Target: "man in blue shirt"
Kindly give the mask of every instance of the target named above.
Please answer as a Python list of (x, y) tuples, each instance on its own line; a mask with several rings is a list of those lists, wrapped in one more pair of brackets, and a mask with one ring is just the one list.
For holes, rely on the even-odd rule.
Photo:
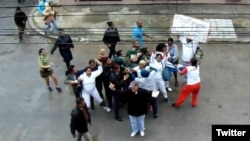
[(137, 25), (138, 26), (133, 28), (132, 37), (133, 39), (137, 39), (140, 45), (141, 48), (143, 44), (143, 36), (145, 36), (151, 39), (153, 39), (151, 37), (144, 33), (143, 27), (143, 23), (141, 21), (137, 21), (136, 23)]

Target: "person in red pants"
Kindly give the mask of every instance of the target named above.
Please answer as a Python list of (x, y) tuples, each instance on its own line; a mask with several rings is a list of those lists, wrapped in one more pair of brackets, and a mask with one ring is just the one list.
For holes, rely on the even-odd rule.
[(192, 95), (192, 106), (195, 107), (197, 106), (198, 102), (198, 95), (200, 88), (200, 82), (199, 67), (195, 58), (191, 58), (189, 64), (190, 62), (190, 66), (185, 67), (181, 72), (177, 67), (178, 72), (182, 75), (187, 75), (187, 82), (185, 86), (182, 89), (175, 103), (171, 105), (174, 107), (179, 108), (181, 105), (191, 93)]

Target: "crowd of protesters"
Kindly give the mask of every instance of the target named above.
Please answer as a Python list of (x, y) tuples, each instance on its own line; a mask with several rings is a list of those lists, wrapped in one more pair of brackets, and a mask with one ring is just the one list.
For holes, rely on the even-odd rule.
[[(198, 95), (200, 88), (199, 62), (193, 57), (195, 52), (199, 45), (199, 43), (186, 38), (182, 36), (178, 36), (182, 44), (182, 56), (180, 61), (179, 58), (178, 48), (171, 37), (167, 39), (165, 43), (158, 43), (153, 50), (143, 46), (143, 36), (150, 38), (150, 36), (144, 33), (142, 21), (137, 21), (136, 25), (133, 29), (131, 37), (131, 48), (128, 50), (116, 49), (117, 43), (121, 41), (118, 30), (112, 21), (107, 22), (108, 27), (105, 31), (103, 38), (104, 47), (100, 50), (97, 58), (90, 58), (88, 66), (85, 68), (77, 69), (78, 67), (70, 63), (73, 58), (71, 51), (74, 47), (73, 41), (71, 39), (70, 35), (65, 34), (63, 29), (57, 27), (55, 17), (56, 13), (51, 2), (44, 0), (40, 0), (38, 10), (41, 14), (45, 16), (45, 34), (50, 27), (50, 24), (53, 24), (58, 37), (52, 49), (48, 52), (52, 55), (58, 47), (67, 68), (65, 75), (65, 79), (64, 83), (71, 86), (76, 100), (76, 107), (72, 110), (70, 127), (73, 137), (77, 136), (77, 140), (81, 140), (82, 135), (88, 141), (93, 141), (88, 131), (88, 125), (91, 121), (89, 110), (95, 110), (94, 100), (107, 112), (114, 111), (114, 119), (120, 122), (123, 121), (124, 116), (120, 114), (120, 110), (123, 106), (127, 106), (128, 113), (132, 130), (131, 137), (133, 137), (139, 132), (141, 136), (145, 135), (144, 119), (150, 110), (152, 112), (152, 116), (155, 120), (159, 116), (157, 103), (161, 100), (168, 104), (175, 100), (168, 98), (168, 92), (172, 91), (171, 85), (170, 81), (174, 81), (174, 87), (179, 87), (178, 77), (178, 73), (185, 76), (183, 78), (185, 83), (176, 101), (172, 102), (172, 106), (179, 109), (181, 105), (190, 94), (192, 94), (192, 99), (191, 106), (195, 108), (198, 104)], [(39, 56), (38, 61), (41, 77), (44, 79), (49, 91), (53, 91), (49, 78), (52, 78), (57, 91), (63, 92), (57, 81), (57, 78), (52, 68), (54, 64), (50, 62), (49, 55), (42, 47), (38, 52)], [(22, 41), (22, 36), (27, 18), (25, 14), (21, 10), (19, 6), (16, 11), (15, 21), (19, 30), (20, 41)], [(173, 70), (169, 70), (170, 76), (174, 75), (173, 79), (164, 77), (165, 70), (169, 67), (169, 63)], [(107, 56), (105, 47), (109, 52)], [(163, 96), (158, 96), (159, 93)], [(78, 135), (75, 134), (77, 130)]]

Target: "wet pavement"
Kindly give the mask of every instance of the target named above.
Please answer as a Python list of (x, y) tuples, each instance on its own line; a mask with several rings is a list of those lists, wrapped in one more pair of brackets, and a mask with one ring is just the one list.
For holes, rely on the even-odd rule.
[[(100, 107), (96, 106), (96, 110), (91, 111), (92, 119), (92, 124), (90, 127), (90, 134), (96, 134), (100, 141), (206, 141), (211, 141), (211, 124), (250, 124), (249, 81), (249, 67), (248, 58), (250, 57), (249, 48), (249, 43), (221, 42), (208, 42), (208, 44), (202, 44), (203, 49), (205, 54), (201, 69), (202, 88), (199, 97), (199, 106), (193, 109), (190, 104), (190, 98), (185, 102), (180, 109), (173, 109), (170, 104), (164, 104), (160, 96), (158, 103), (160, 115), (158, 119), (153, 119), (150, 113), (147, 115), (145, 123), (146, 131), (145, 137), (137, 136), (133, 138), (129, 136), (131, 131), (125, 106), (122, 111), (123, 122), (118, 122), (113, 119), (113, 113), (107, 113)], [(70, 119), (70, 112), (74, 105), (74, 96), (67, 86), (63, 84), (64, 75), (66, 68), (57, 50), (51, 58), (56, 65), (53, 69), (58, 77), (59, 83), (64, 91), (60, 94), (54, 91), (51, 93), (47, 91), (44, 81), (40, 78), (37, 60), (38, 54), (38, 50), (43, 47), (48, 51), (52, 48), (53, 41), (38, 34), (36, 35), (25, 35), (23, 44), (18, 44), (18, 35), (0, 35), (0, 67), (1, 71), (0, 80), (0, 141), (74, 141), (70, 133), (69, 125)], [(76, 47), (73, 51), (74, 60), (71, 62), (79, 68), (84, 68), (90, 58), (96, 58), (98, 50), (105, 47), (102, 42), (93, 42), (89, 41), (89, 43), (83, 42), (74, 42)], [(2, 9), (1, 7), (0, 12), (6, 16), (11, 16), (0, 21), (1, 29), (5, 29), (13, 34), (17, 32), (13, 23), (13, 16), (14, 9)], [(176, 100), (180, 87), (176, 88), (172, 87), (174, 91), (167, 93), (172, 101)], [(118, 44), (117, 49), (128, 50), (131, 46), (129, 42), (125, 42)], [(9, 6), (15, 6), (14, 0), (3, 0), (0, 3)], [(146, 45), (151, 48), (154, 48), (156, 44), (148, 42)], [(23, 9), (28, 13), (33, 9)], [(179, 42), (176, 42), (180, 51), (181, 49)], [(179, 76), (179, 81), (182, 82), (183, 77)], [(248, 9), (244, 6), (237, 9)], [(27, 31), (31, 32), (30, 26)], [(27, 4), (33, 4), (31, 1)], [(212, 16), (211, 14), (211, 18), (218, 18)], [(173, 86), (173, 81), (170, 85)]]

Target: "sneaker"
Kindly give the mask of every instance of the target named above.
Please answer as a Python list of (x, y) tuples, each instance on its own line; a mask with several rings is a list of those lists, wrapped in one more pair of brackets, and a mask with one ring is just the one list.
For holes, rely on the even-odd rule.
[(144, 131), (140, 131), (140, 134), (141, 136), (145, 136), (145, 132)]
[(48, 87), (48, 90), (51, 92), (54, 90), (50, 87)]
[(167, 86), (167, 90), (171, 92), (172, 92), (172, 88), (168, 87)]
[(133, 137), (137, 134), (136, 132), (132, 132), (130, 136)]
[(106, 106), (102, 108), (107, 112), (110, 112), (112, 110), (108, 107)]
[(168, 98), (166, 98), (164, 99), (166, 103), (170, 103), (170, 99)]
[[(155, 120), (159, 115), (158, 114), (154, 114), (153, 117)], [(145, 130), (145, 129), (144, 128), (144, 130)]]
[(122, 122), (124, 120), (120, 117), (115, 117), (116, 120)]
[(58, 92), (62, 92), (62, 89), (59, 87), (56, 88), (56, 89)]
[(177, 107), (175, 103), (171, 105), (173, 106), (172, 107), (176, 108), (180, 108), (178, 105)]
[(177, 81), (175, 83), (175, 87), (178, 87), (179, 85)]

